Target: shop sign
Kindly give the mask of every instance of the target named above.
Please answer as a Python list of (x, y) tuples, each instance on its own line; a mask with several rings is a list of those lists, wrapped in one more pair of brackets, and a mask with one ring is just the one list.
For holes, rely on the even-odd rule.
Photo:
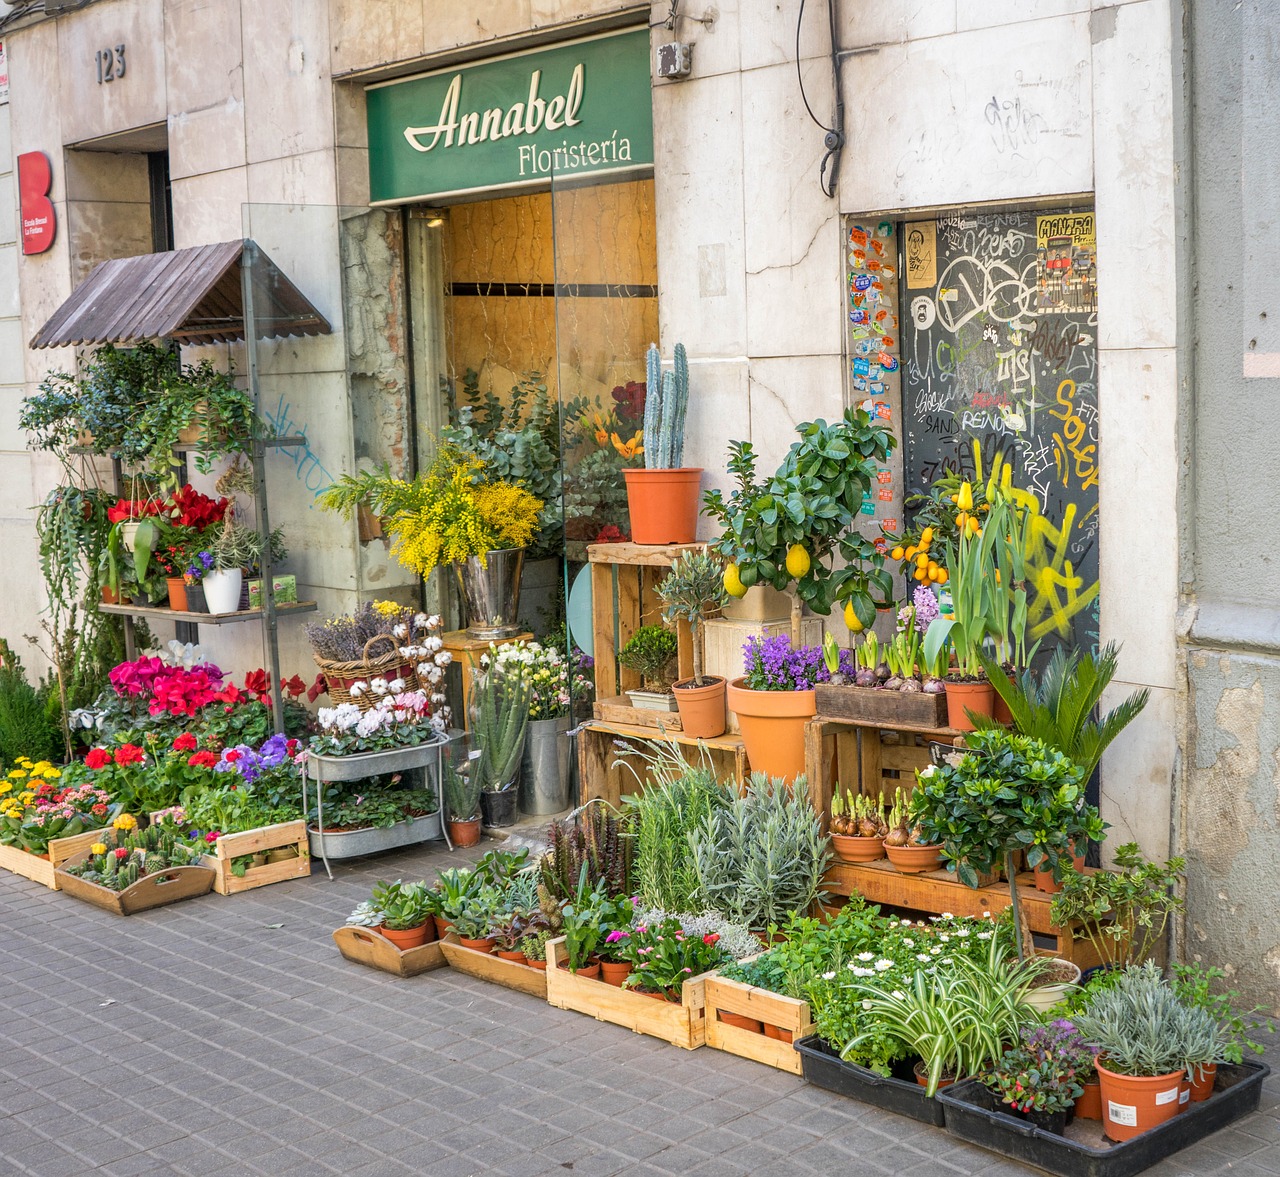
[(9, 92), (9, 73), (7, 59), (7, 48), (4, 40), (0, 38), (0, 103), (7, 103)]
[(555, 179), (623, 172), (653, 164), (653, 139), (647, 30), (640, 29), (514, 55), (407, 79), (372, 85), (367, 90), (371, 202), (377, 204), (440, 199), (483, 191), (543, 185)]
[(56, 231), (56, 217), (53, 205), (48, 195), (52, 185), (51, 165), (45, 154), (37, 151), (17, 155), (17, 165), (23, 253), (29, 255), (43, 253), (53, 245)]

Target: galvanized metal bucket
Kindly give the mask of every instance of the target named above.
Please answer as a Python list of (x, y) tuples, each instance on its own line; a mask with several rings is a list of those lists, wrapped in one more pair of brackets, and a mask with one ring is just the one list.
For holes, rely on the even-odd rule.
[(573, 806), (571, 764), (572, 741), (568, 733), (573, 722), (570, 716), (556, 719), (529, 720), (521, 768), (520, 809), (524, 814), (539, 816), (563, 812)]
[(469, 557), (466, 562), (453, 565), (469, 616), (468, 634), (474, 638), (489, 641), (511, 638), (521, 631), (516, 619), (519, 603), (521, 577), (525, 548), (489, 551), (482, 566), (480, 557)]

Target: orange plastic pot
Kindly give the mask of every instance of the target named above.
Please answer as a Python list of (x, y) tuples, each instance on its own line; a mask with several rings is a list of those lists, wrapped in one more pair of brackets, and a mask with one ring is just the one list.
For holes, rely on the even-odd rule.
[(831, 840), (836, 857), (842, 861), (862, 863), (876, 861), (886, 856), (883, 838), (831, 834)]
[(677, 468), (673, 469), (624, 469), (628, 502), (632, 541), (639, 544), (692, 543), (696, 538), (702, 468)]
[(448, 820), (448, 826), (449, 840), (455, 848), (464, 848), (474, 846), (480, 841), (481, 833), (481, 822), (479, 818), (469, 821)]
[(1102, 1117), (1101, 1088), (1097, 1080), (1083, 1084), (1083, 1094), (1075, 1100), (1074, 1111), (1076, 1118), (1100, 1121)]
[(758, 691), (745, 688), (745, 678), (738, 678), (727, 685), (728, 707), (736, 714), (752, 771), (790, 782), (805, 772), (805, 724), (816, 715), (816, 696), (814, 690), (782, 691)]
[(621, 987), (623, 982), (632, 970), (631, 964), (627, 962), (602, 961), (600, 965), (600, 976), (605, 983), (617, 987)]
[(426, 943), (428, 938), (427, 924), (425, 923), (416, 928), (401, 930), (388, 929), (384, 926), (380, 929), (383, 936), (394, 944), (401, 951), (411, 948), (418, 947)]
[(714, 738), (723, 734), (727, 726), (727, 719), (725, 702), (726, 692), (725, 679), (717, 677), (707, 679), (708, 685), (694, 686), (694, 679), (688, 679), (674, 684), (673, 689), (684, 734), (693, 738)]
[[(1055, 881), (1051, 870), (1042, 865), (1035, 871), (1034, 880), (1036, 889), (1045, 893), (1054, 894), (1061, 890), (1061, 884)], [(1073, 855), (1072, 858), (1074, 867), (1077, 872), (1082, 872), (1085, 864), (1085, 855)]]
[(967, 711), (989, 716), (993, 715), (996, 695), (993, 687), (987, 682), (964, 683), (947, 681), (945, 685), (949, 726), (954, 729), (968, 731), (974, 730), (974, 723), (968, 718)]
[(1180, 1089), (1186, 1073), (1179, 1071), (1157, 1076), (1132, 1076), (1111, 1072), (1100, 1060), (1095, 1064), (1101, 1086), (1102, 1118), (1104, 1133), (1111, 1141), (1123, 1142), (1173, 1118), (1180, 1110)]
[(1213, 1093), (1217, 1066), (1215, 1062), (1201, 1068), (1192, 1068), (1190, 1083), (1190, 1102), (1202, 1102), (1210, 1098)]
[(168, 593), (169, 606), (172, 610), (184, 612), (188, 611), (188, 604), (185, 581), (183, 577), (176, 577), (166, 578)]
[(942, 863), (942, 844), (921, 846), (915, 845), (896, 847), (886, 843), (884, 849), (890, 861), (899, 873), (914, 874), (924, 873), (938, 869)]

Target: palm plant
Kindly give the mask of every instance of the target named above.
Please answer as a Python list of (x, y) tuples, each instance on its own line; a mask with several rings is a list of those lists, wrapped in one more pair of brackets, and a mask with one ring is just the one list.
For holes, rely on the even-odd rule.
[[(1057, 647), (1041, 675), (1028, 668), (1013, 682), (994, 661), (983, 656), (982, 665), (989, 680), (1009, 708), (1018, 731), (1057, 748), (1083, 770), (1083, 780), (1088, 781), (1108, 745), (1144, 709), (1150, 694), (1146, 688), (1135, 692), (1099, 719), (1094, 716), (1102, 696), (1117, 672), (1120, 647), (1110, 642), (1095, 654)], [(999, 726), (991, 717), (974, 717), (979, 729)]]
[(474, 687), (476, 698), (475, 733), (482, 751), (475, 770), (482, 789), (487, 792), (501, 791), (512, 785), (522, 757), (529, 717), (530, 686), (519, 672), (501, 673), (490, 671)]

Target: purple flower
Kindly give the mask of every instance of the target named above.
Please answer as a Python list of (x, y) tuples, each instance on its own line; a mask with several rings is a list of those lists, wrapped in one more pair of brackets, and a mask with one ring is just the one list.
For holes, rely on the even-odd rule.
[[(751, 637), (743, 647), (746, 684), (749, 689), (780, 691), (810, 690), (815, 683), (829, 681), (830, 675), (824, 664), (820, 648), (809, 645), (794, 651), (786, 634), (763, 638)], [(852, 662), (842, 657), (841, 670), (848, 662), (849, 670), (845, 673), (852, 673)]]
[(913, 601), (915, 608), (915, 620), (917, 631), (923, 634), (928, 630), (930, 624), (939, 617), (940, 612), (936, 595), (929, 586), (919, 585), (913, 593)]

